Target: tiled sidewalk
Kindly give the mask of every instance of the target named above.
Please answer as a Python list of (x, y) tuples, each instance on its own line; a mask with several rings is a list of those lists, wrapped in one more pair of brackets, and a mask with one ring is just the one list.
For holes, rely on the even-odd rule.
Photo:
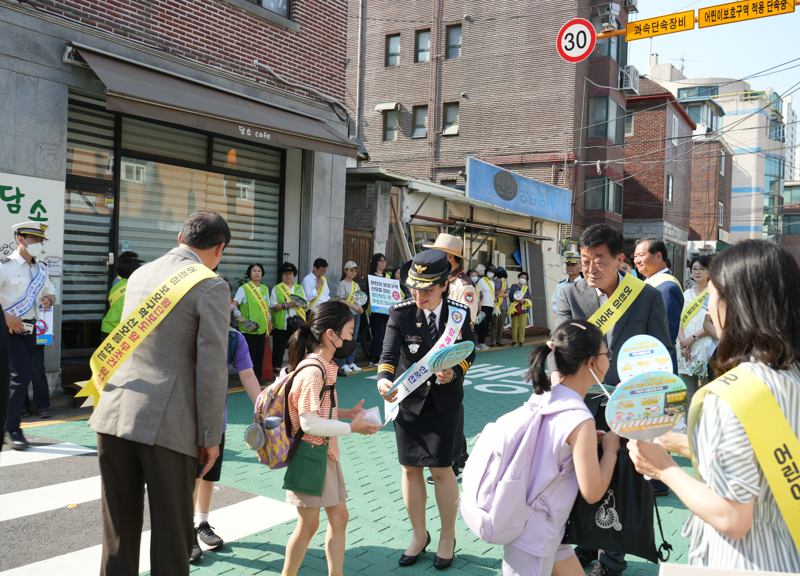
[[(403, 503), (393, 430), (391, 424), (373, 436), (354, 435), (340, 440), (343, 470), (349, 496), (350, 521), (348, 527), (345, 573), (381, 576), (396, 572), (405, 576), (436, 572), (432, 563), (437, 544), (438, 522), (433, 487), (429, 489), (428, 510), (429, 529), (434, 539), (429, 552), (415, 566), (401, 569), (396, 561), (409, 543), (410, 529)], [(496, 349), (479, 353), (475, 363), (476, 375), (466, 390), (466, 432), (469, 442), (490, 421), (519, 406), (529, 395), (530, 386), (522, 383), (521, 371), (527, 367), (527, 357), (530, 347), (519, 349)], [(225, 459), (220, 484), (283, 501), (285, 493), (281, 488), (283, 473), (261, 466), (242, 441), (244, 429), (252, 420), (252, 405), (244, 392), (233, 392), (229, 398), (229, 417)], [(296, 523), (288, 522), (206, 553), (204, 559), (192, 569), (192, 574), (281, 574), (285, 545)], [(499, 575), (502, 549), (482, 542), (459, 520), (457, 524), (457, 557), (447, 575)], [(679, 532), (689, 513), (676, 497), (659, 498), (664, 535), (674, 548), (671, 562), (685, 563), (689, 545)], [(378, 405), (381, 400), (375, 388), (374, 371), (366, 371), (337, 381), (340, 405), (348, 408), (364, 398), (366, 407)], [(83, 420), (42, 427), (36, 432), (48, 437), (92, 447), (96, 445), (95, 437)], [(323, 547), (327, 522), (322, 511), (319, 530), (310, 547), (300, 574), (309, 576), (327, 574)], [(658, 566), (630, 556), (626, 576), (657, 574)], [(502, 377), (494, 375), (504, 369), (518, 367), (518, 372)], [(487, 363), (496, 368), (480, 370)], [(656, 545), (662, 542), (656, 530)], [(689, 463), (683, 460), (682, 464), (688, 471)], [(523, 394), (520, 385), (528, 390)]]

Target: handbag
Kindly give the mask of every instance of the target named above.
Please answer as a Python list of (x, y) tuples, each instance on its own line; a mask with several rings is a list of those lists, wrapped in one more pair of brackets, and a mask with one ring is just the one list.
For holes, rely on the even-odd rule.
[(656, 550), (653, 517), (654, 506), (658, 517), (652, 485), (635, 468), (629, 456), (627, 441), (623, 437), (612, 479), (605, 496), (594, 504), (589, 504), (579, 493), (571, 511), (562, 543), (573, 544), (592, 550), (603, 550), (635, 555), (655, 563), (666, 561), (672, 548), (664, 539), (659, 516), (658, 521), (663, 543)]
[[(292, 448), (289, 453), (290, 463), (285, 474), (282, 488), (300, 494), (315, 496), (322, 496), (327, 469), (327, 458), (329, 439), (322, 445), (316, 445), (301, 441), (304, 433), (301, 427), (296, 436)], [(332, 418), (332, 412), (335, 402), (333, 394), (334, 386), (324, 386), (320, 397), (324, 396), (325, 391), (330, 391), (330, 404), (329, 419)]]

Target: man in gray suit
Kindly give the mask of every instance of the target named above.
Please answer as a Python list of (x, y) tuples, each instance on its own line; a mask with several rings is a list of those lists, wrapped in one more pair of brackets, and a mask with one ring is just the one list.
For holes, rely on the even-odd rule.
[[(151, 517), (151, 571), (153, 576), (181, 576), (189, 574), (189, 559), (194, 539), (192, 492), (194, 488), (198, 458), (205, 463), (204, 475), (218, 457), (227, 387), (226, 353), (231, 291), (226, 281), (216, 277), (200, 281), (175, 303), (168, 314), (109, 379), (89, 424), (97, 432), (99, 465), (102, 479), (103, 543), (101, 575), (137, 576), (146, 483)], [(188, 265), (197, 264), (215, 270), (232, 235), (225, 220), (216, 212), (200, 211), (190, 215), (178, 237), (179, 247), (135, 271), (129, 279), (122, 318), (126, 318), (165, 280)]]
[[(608, 225), (597, 224), (586, 228), (579, 241), (579, 247), (583, 277), (562, 289), (559, 295), (555, 328), (573, 319), (589, 319), (612, 295), (625, 275), (617, 269), (624, 259), (622, 234)], [(615, 385), (621, 382), (617, 370), (617, 361), (620, 350), (626, 341), (633, 336), (646, 335), (652, 336), (662, 342), (670, 353), (674, 353), (674, 345), (670, 338), (664, 302), (660, 292), (652, 286), (645, 285), (634, 301), (605, 334), (606, 346), (614, 353), (604, 384)], [(581, 563), (586, 567), (592, 560), (598, 560), (590, 576), (618, 576), (628, 567), (623, 554), (601, 551), (598, 558), (597, 552), (577, 547), (576, 552)], [(598, 429), (608, 429), (601, 405), (601, 398), (585, 400), (588, 406), (595, 415)], [(553, 378), (560, 381), (560, 375), (555, 370)]]

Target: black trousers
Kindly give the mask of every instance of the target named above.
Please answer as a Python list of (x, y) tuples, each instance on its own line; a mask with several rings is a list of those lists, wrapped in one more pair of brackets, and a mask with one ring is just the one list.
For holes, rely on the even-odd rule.
[(493, 306), (484, 306), (480, 309), (484, 312), (485, 316), (482, 322), (478, 326), (478, 344), (484, 344), (491, 322), (492, 315), (494, 310)]
[(194, 541), (193, 494), (198, 459), (158, 446), (151, 446), (105, 434), (98, 434), (98, 459), (102, 484), (103, 546), (100, 576), (138, 576), (145, 489), (146, 483), (151, 517), (151, 543), (150, 552), (152, 576), (185, 576), (189, 574), (189, 559)]
[(373, 312), (369, 318), (369, 322), (372, 330), (371, 355), (370, 360), (374, 363), (378, 363), (382, 352), (385, 332), (389, 317), (388, 315), (375, 313)]
[(266, 338), (266, 334), (254, 335), (256, 334), (243, 334), (249, 349), (249, 354), (253, 364), (253, 369), (256, 377), (260, 384), (262, 378), (262, 371), (264, 359)]
[[(273, 344), (272, 348), (273, 356), (272, 355), (273, 368), (279, 368), (283, 366), (283, 359), (285, 351), (292, 333), (287, 330), (274, 329), (272, 333), (273, 339)], [(278, 375), (276, 371), (275, 378)]]
[(9, 334), (8, 340), (9, 344), (9, 354), (11, 373), (10, 393), (5, 430), (11, 432), (20, 431), (20, 418), (21, 408), (28, 400), (28, 387), (31, 381), (35, 367), (44, 375), (44, 347), (36, 345), (36, 334)]

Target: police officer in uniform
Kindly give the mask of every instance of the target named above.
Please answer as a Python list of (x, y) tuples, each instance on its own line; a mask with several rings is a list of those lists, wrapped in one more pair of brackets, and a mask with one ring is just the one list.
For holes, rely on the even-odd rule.
[[(463, 388), (464, 376), (475, 357), (475, 350), (457, 366), (437, 373), (401, 401), (395, 421), (395, 430), (399, 461), (403, 468), (402, 489), (413, 533), (408, 547), (399, 560), (401, 567), (414, 564), (430, 543), (430, 535), (426, 529), (426, 510), (427, 494), (423, 468), (430, 468), (436, 487), (436, 498), (441, 521), (441, 531), (434, 565), (441, 569), (450, 565), (454, 555), (458, 492), (458, 484), (451, 465), (460, 454), (463, 432)], [(378, 389), (385, 399), (395, 402), (397, 390), (389, 392), (394, 380), (427, 354), (444, 334), (448, 320), (456, 308), (465, 315), (458, 340), (475, 341), (468, 306), (446, 297), (451, 267), (444, 252), (432, 248), (418, 254), (400, 270), (401, 279), (410, 289), (413, 298), (391, 307), (378, 372)]]
[(18, 245), (17, 249), (11, 256), (0, 261), (0, 300), (8, 328), (11, 374), (11, 388), (5, 429), (7, 442), (16, 450), (28, 449), (28, 443), (23, 434), (20, 425), (21, 406), (27, 401), (27, 393), (33, 370), (37, 369), (44, 374), (44, 347), (36, 345), (35, 327), (40, 303), (45, 311), (55, 304), (55, 289), (47, 274), (47, 268), (36, 260), (43, 250), (47, 225), (35, 222), (26, 222), (12, 226), (14, 237)]
[[(463, 260), (463, 239), (449, 234), (439, 234), (434, 244), (423, 244), (423, 247), (436, 249), (445, 253), (451, 269), (448, 277), (449, 285), (448, 297), (468, 306), (473, 324), (480, 310), (478, 290), (471, 280), (466, 274), (462, 264)], [(462, 432), (462, 452), (453, 463), (453, 470), (456, 477), (460, 478), (460, 470), (464, 467), (469, 455), (467, 451), (467, 441)], [(433, 475), (426, 478), (427, 484), (434, 484)]]
[(560, 291), (566, 286), (574, 283), (581, 275), (580, 255), (576, 252), (569, 251), (564, 253), (567, 274), (568, 278), (558, 283), (551, 298), (553, 312), (557, 313), (557, 304)]

